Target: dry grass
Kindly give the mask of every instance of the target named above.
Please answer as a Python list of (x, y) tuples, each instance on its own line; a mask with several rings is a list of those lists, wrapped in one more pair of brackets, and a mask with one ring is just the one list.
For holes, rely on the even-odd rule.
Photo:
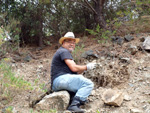
[(6, 58), (0, 62), (0, 96), (1, 94), (0, 99), (2, 105), (6, 105), (10, 103), (16, 95), (23, 91), (23, 90), (27, 90), (32, 88), (30, 83), (29, 83), (25, 81), (20, 77), (15, 77), (13, 72), (11, 68), (7, 63), (9, 59), (6, 59)]

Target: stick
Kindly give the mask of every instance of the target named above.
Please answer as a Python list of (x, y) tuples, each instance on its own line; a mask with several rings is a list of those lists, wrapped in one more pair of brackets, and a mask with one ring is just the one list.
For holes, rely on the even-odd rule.
[(33, 101), (29, 103), (29, 106), (33, 108), (38, 102), (42, 100), (45, 96), (50, 94), (54, 92), (50, 89), (48, 89), (48, 91), (43, 94), (35, 99), (33, 100), (31, 100)]

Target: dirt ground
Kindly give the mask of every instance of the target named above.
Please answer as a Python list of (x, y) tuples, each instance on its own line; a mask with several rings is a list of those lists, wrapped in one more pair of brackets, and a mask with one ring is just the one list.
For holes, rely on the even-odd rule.
[[(79, 44), (80, 48), (83, 43), (84, 46), (77, 56), (80, 59), (81, 53), (85, 51), (92, 50), (100, 56), (100, 59), (97, 59), (97, 62), (101, 63), (103, 68), (100, 72), (114, 75), (116, 76), (112, 76), (113, 82), (110, 84), (107, 83), (111, 78), (105, 79), (106, 84), (103, 85), (93, 80), (95, 84), (95, 88), (92, 92), (91, 96), (89, 96), (89, 100), (90, 100), (88, 104), (84, 106), (89, 112), (94, 113), (150, 113), (150, 54), (149, 52), (138, 49), (136, 53), (132, 54), (128, 51), (128, 47), (131, 45), (139, 47), (143, 43), (139, 40), (143, 37), (145, 37), (149, 34), (135, 34), (133, 40), (129, 42), (125, 42), (121, 45), (109, 43), (105, 44), (100, 44), (91, 38), (86, 37), (82, 37), (82, 41)], [(34, 89), (32, 90), (23, 90), (16, 93), (12, 101), (9, 105), (3, 107), (14, 106), (13, 113), (36, 113), (41, 112), (29, 107), (29, 104), (32, 99), (38, 95), (43, 94), (42, 89), (48, 87), (48, 83), (50, 79), (50, 65), (53, 55), (60, 45), (56, 43), (53, 43), (52, 46), (44, 47), (45, 48), (32, 47), (20, 48), (20, 53), (28, 53), (32, 58), (28, 63), (23, 60), (19, 61), (15, 61), (12, 66), (15, 71), (15, 76), (21, 76), (27, 81), (31, 83)], [(101, 96), (103, 92), (110, 88), (113, 89), (117, 89), (124, 93), (126, 97), (120, 107), (109, 106), (105, 105), (102, 100)], [(128, 74), (121, 73), (117, 73), (117, 70), (125, 70), (125, 68), (121, 68), (122, 64), (126, 65)], [(120, 58), (130, 58), (129, 63), (120, 63)], [(78, 63), (85, 64), (84, 60), (78, 60)], [(11, 55), (12, 59), (16, 56), (15, 55)], [(114, 55), (110, 57), (109, 53)], [(95, 73), (99, 73), (96, 70)], [(120, 79), (114, 79), (118, 77)], [(107, 69), (110, 68), (112, 69)]]

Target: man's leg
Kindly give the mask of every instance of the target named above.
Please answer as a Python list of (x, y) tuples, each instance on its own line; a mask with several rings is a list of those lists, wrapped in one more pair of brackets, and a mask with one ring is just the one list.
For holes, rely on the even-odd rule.
[(71, 91), (76, 93), (74, 98), (73, 99), (73, 100), (68, 108), (68, 110), (73, 111), (80, 112), (84, 112), (84, 110), (82, 110), (79, 108), (82, 102), (83, 104), (84, 100), (85, 102), (87, 98), (90, 94), (94, 86), (92, 82), (90, 82), (92, 81), (86, 78), (81, 75), (74, 75), (66, 74), (68, 75), (63, 75), (57, 78), (56, 77), (56, 81), (55, 79), (53, 85), (53, 90), (55, 91), (62, 90), (66, 90)]
[(81, 101), (85, 101), (90, 94), (94, 86), (93, 82), (90, 80), (86, 78), (81, 75), (75, 75), (77, 74), (69, 75), (71, 74), (68, 74), (60, 76), (54, 80), (53, 85), (53, 89), (54, 91), (65, 90), (71, 91), (76, 93), (75, 97), (78, 97)]

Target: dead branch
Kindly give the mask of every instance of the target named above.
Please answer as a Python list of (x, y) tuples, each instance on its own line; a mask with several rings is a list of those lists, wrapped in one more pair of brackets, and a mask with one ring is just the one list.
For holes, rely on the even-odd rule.
[(42, 100), (46, 95), (53, 93), (54, 92), (50, 89), (48, 89), (48, 91), (36, 98), (37, 99), (31, 100), (33, 101), (29, 103), (29, 106), (33, 108), (36, 104)]

